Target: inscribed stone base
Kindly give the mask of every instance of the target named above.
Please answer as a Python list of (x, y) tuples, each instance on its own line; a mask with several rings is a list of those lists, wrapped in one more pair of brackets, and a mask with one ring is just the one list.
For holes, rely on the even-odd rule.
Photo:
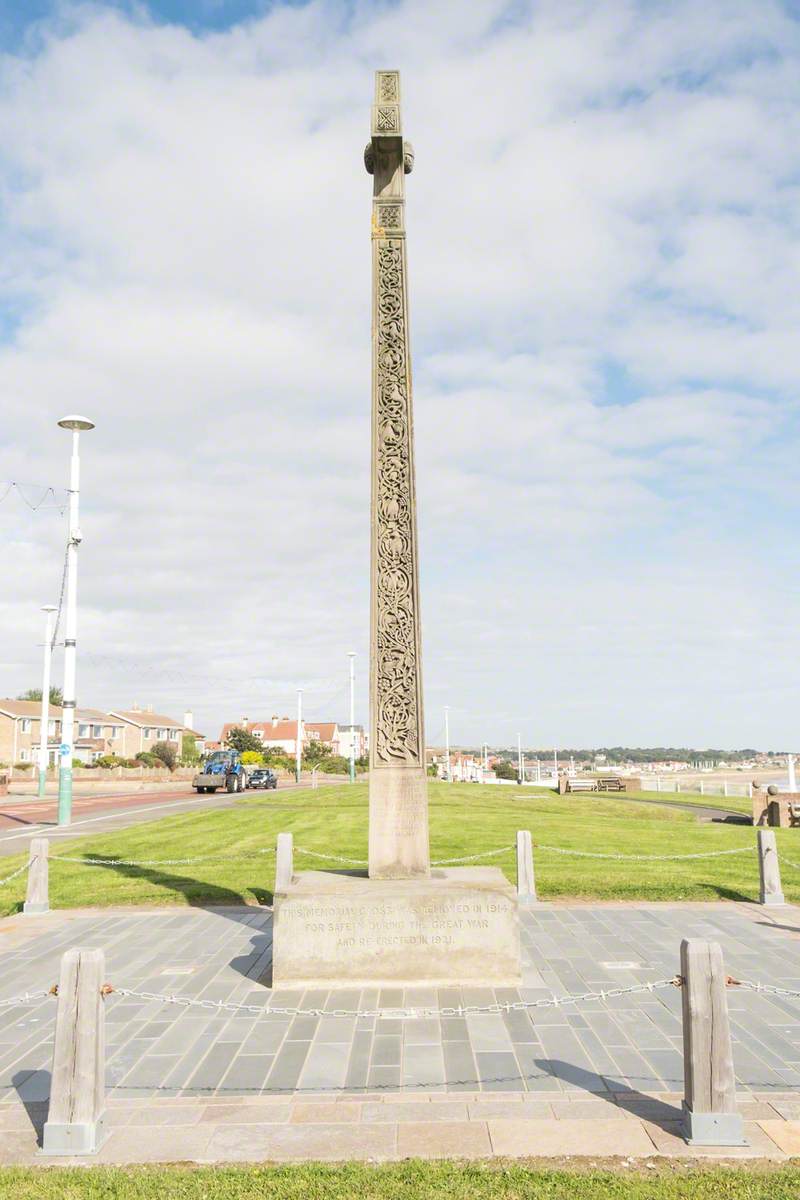
[(514, 986), (520, 984), (520, 946), (518, 906), (515, 891), (497, 867), (433, 869), (429, 878), (378, 881), (356, 873), (306, 872), (294, 875), (290, 886), (274, 896), (273, 984), (309, 987), (475, 984), (490, 986)]
[(369, 877), (376, 879), (400, 879), (429, 875), (428, 803), (426, 774), (422, 768), (405, 766), (371, 768), (369, 782)]

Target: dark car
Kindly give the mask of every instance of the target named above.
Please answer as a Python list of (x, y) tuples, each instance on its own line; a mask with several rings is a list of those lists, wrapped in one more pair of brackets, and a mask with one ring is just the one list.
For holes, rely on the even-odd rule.
[(277, 777), (276, 772), (268, 768), (256, 768), (248, 775), (248, 787), (259, 789), (273, 789), (277, 788)]

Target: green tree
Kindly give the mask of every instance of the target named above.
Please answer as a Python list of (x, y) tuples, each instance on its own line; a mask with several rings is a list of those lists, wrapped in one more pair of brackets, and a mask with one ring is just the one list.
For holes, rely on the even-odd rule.
[(316, 740), (311, 740), (305, 748), (302, 756), (303, 764), (309, 767), (313, 767), (319, 765), (325, 759), (332, 754), (332, 749), (330, 745)]
[[(49, 692), (49, 704), (60, 707), (63, 702), (63, 694), (61, 689), (55, 686), (51, 686)], [(23, 693), (16, 698), (20, 700), (37, 701), (41, 701), (42, 696), (42, 692), (41, 688), (32, 688)]]
[(230, 731), (226, 740), (226, 745), (235, 750), (241, 753), (248, 751), (252, 751), (262, 754), (262, 745), (259, 739), (241, 727), (234, 727)]
[(493, 769), (497, 778), (502, 779), (512, 779), (516, 780), (518, 777), (518, 771), (510, 762), (501, 759), (495, 762)]
[(182, 745), (181, 761), (182, 765), (189, 766), (193, 766), (199, 763), (201, 756), (197, 746), (197, 740), (193, 735), (184, 734)]
[(258, 751), (252, 750), (247, 750), (241, 753), (241, 760), (243, 765), (258, 766), (264, 765), (264, 755)]
[(160, 741), (155, 743), (152, 752), (156, 759), (160, 760), (170, 771), (174, 771), (177, 764), (177, 749), (173, 743), (165, 741)]

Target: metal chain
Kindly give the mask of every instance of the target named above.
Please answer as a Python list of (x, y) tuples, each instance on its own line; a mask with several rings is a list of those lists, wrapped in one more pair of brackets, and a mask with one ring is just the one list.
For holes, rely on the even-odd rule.
[(626, 861), (678, 861), (711, 858), (742, 853), (753, 853), (753, 847), (743, 847), (712, 852), (704, 852), (681, 855), (629, 855), (609, 853), (600, 853), (561, 848), (534, 843), (534, 849), (560, 854), (598, 859)]
[(472, 855), (440, 860), (435, 860), (431, 862), (431, 866), (456, 864), (475, 861), (480, 859), (498, 856), (515, 850), (515, 846), (512, 844), (498, 849)]
[[(448, 865), (476, 861), (480, 859), (499, 856), (515, 849), (515, 845), (511, 844), (497, 849), (471, 855), (431, 861), (430, 866)], [(301, 847), (294, 847), (294, 852), (318, 858), (327, 861), (331, 861), (354, 866), (368, 866), (368, 860), (358, 860), (319, 852)]]
[(0, 1009), (11, 1007), (47, 998), (54, 994), (50, 991), (41, 991), (34, 993), (26, 993), (4, 1000), (0, 1000)]
[(731, 980), (731, 982), (748, 990), (768, 995), (772, 995), (781, 997), (800, 998), (800, 991), (782, 988), (776, 986), (755, 981), (745, 980)]
[(198, 862), (215, 861), (236, 861), (241, 859), (257, 857), (267, 854), (275, 854), (275, 848), (271, 847), (252, 851), (244, 851), (238, 854), (230, 855), (211, 855), (188, 858), (161, 860), (143, 860), (89, 859), (67, 856), (51, 856), (49, 861), (74, 863), (86, 866), (163, 866), (186, 865)]
[(31, 860), (28, 860), (10, 875), (0, 880), (0, 886), (7, 884), (27, 870), (30, 865)]
[(792, 868), (800, 870), (800, 864), (794, 862), (785, 857), (784, 855), (780, 854), (779, 857), (781, 863), (785, 863)]
[(486, 1005), (461, 1005), (449, 1007), (429, 1007), (357, 1009), (329, 1009), (249, 1005), (230, 1002), (196, 999), (168, 994), (135, 991), (123, 988), (111, 988), (116, 994), (132, 998), (228, 1012), (246, 1012), (250, 1014), (292, 1017), (340, 1017), (406, 1019), (437, 1017), (457, 1017), (551, 1008), (599, 1000), (603, 1001), (629, 994), (651, 992), (668, 987), (678, 987), (683, 984), (679, 976), (625, 987), (602, 990), (575, 995), (557, 996), (530, 1001), (515, 1001), (497, 1002)]

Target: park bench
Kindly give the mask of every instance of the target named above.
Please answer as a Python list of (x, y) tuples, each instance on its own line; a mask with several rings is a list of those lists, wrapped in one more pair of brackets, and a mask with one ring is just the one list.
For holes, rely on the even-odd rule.
[(625, 790), (624, 782), (618, 777), (608, 777), (597, 780), (597, 786), (599, 791), (611, 792), (612, 791), (621, 792)]
[(593, 792), (598, 790), (598, 781), (594, 779), (590, 779), (568, 778), (568, 792), (589, 791)]

